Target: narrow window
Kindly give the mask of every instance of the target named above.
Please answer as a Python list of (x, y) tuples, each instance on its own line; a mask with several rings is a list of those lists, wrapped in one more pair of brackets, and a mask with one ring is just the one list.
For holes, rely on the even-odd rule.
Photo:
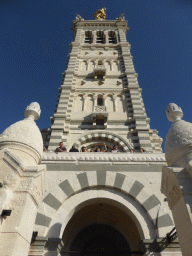
[(104, 32), (102, 31), (97, 31), (97, 43), (105, 44), (103, 43), (105, 43)]
[(97, 106), (103, 106), (103, 99), (102, 98), (98, 98), (97, 101)]
[(109, 31), (108, 36), (109, 43), (114, 44), (118, 43), (117, 42), (116, 35), (115, 36), (115, 31)]
[(92, 42), (92, 32), (90, 31), (85, 31), (85, 43), (91, 44)]

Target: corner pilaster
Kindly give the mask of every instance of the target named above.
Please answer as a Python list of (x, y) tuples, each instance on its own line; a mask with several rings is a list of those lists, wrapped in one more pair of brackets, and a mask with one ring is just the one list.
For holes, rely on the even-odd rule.
[(46, 168), (44, 165), (38, 166), (24, 166), (21, 160), (8, 150), (6, 149), (1, 151), (0, 156), (0, 165), (1, 169), (0, 174), (1, 186), (0, 191), (1, 197), (0, 201), (0, 205), (1, 213), (3, 209), (11, 210), (11, 215), (7, 217), (5, 216), (1, 216), (0, 233), (0, 246), (1, 256), (16, 256), (20, 255), (24, 256), (28, 256), (29, 246), (30, 248), (31, 239), (37, 211), (37, 208), (46, 189), (46, 185), (45, 176)]

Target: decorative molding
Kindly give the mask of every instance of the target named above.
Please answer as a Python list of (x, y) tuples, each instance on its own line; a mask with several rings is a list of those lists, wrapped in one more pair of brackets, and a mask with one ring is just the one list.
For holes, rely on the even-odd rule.
[[(159, 229), (170, 226), (169, 227), (173, 225), (172, 219), (161, 204), (157, 196), (143, 186), (143, 184), (129, 176), (127, 176), (121, 173), (116, 173), (109, 171), (98, 171), (94, 172), (82, 172), (76, 175), (75, 174), (69, 179), (59, 180), (59, 183), (46, 193), (42, 201), (37, 214), (36, 223), (36, 228), (41, 232), (43, 226), (46, 227), (51, 228), (54, 221), (54, 218), (56, 211), (59, 216), (61, 211), (63, 211), (65, 207), (65, 202), (72, 199), (74, 195), (76, 196), (82, 192), (86, 190), (87, 194), (91, 188), (99, 187), (101, 189), (115, 189), (121, 191), (123, 198), (125, 194), (126, 195), (130, 196), (136, 200), (138, 204), (142, 206), (151, 218), (152, 223), (154, 223), (154, 216), (158, 216), (159, 222), (154, 228)], [(63, 199), (55, 201), (55, 195), (62, 193), (65, 195)], [(65, 219), (67, 216), (63, 214), (64, 219), (63, 219), (62, 223), (65, 223)], [(90, 198), (88, 199), (95, 198), (94, 192)], [(77, 199), (77, 207), (80, 202)], [(159, 212), (159, 207), (162, 209)], [(74, 206), (72, 202), (71, 206)], [(53, 209), (50, 211), (50, 207)], [(46, 207), (48, 204), (49, 208)], [(163, 222), (160, 221), (162, 218)]]
[(4, 176), (0, 175), (0, 180), (5, 190), (6, 189), (11, 190), (14, 192), (22, 192), (29, 193), (37, 205), (39, 204), (40, 200), (46, 189), (46, 183), (45, 185), (46, 175), (46, 167), (45, 165), (41, 165), (27, 166), (20, 162), (18, 158), (14, 156), (14, 154), (7, 149), (5, 149), (2, 154), (3, 154), (3, 161), (11, 168), (13, 173), (8, 173), (4, 171), (3, 175)]
[(106, 110), (106, 106), (95, 106), (93, 107), (94, 111), (99, 112), (105, 112)]
[(46, 151), (48, 152), (44, 152), (42, 162), (43, 163), (51, 161), (56, 161), (54, 160), (65, 162), (98, 162), (113, 163), (121, 162), (119, 163), (138, 162), (153, 162), (157, 163), (160, 162), (164, 164), (165, 162), (165, 155), (162, 153), (158, 154), (150, 153), (109, 153), (111, 152), (97, 153), (88, 152), (84, 153), (79, 152), (77, 153), (60, 153), (56, 154), (55, 152), (50, 152)]

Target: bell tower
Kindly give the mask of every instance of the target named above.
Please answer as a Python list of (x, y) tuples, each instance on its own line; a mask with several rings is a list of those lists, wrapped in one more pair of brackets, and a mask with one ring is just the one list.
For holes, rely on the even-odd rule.
[(105, 7), (95, 13), (95, 20), (85, 20), (78, 14), (73, 24), (74, 41), (71, 44), (67, 67), (63, 75), (63, 80), (60, 89), (57, 103), (53, 117), (51, 117), (51, 129), (42, 132), (49, 150), (54, 150), (62, 140), (68, 151), (73, 144), (79, 149), (83, 144), (89, 149), (106, 144), (109, 151), (115, 143), (121, 152), (128, 152), (132, 148), (137, 152), (140, 147), (144, 148), (147, 152), (158, 153), (162, 152), (161, 145), (162, 140), (158, 135), (157, 130), (150, 129), (149, 120), (146, 113), (141, 93), (141, 89), (139, 86), (130, 51), (131, 46), (126, 39), (126, 34), (128, 30), (127, 22), (122, 14), (115, 20), (106, 20)]

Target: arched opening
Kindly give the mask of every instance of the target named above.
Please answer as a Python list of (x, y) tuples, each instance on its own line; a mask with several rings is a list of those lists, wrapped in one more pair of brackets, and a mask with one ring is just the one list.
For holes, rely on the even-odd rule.
[[(73, 145), (74, 144), (79, 150), (82, 146), (82, 145), (86, 146), (88, 150), (95, 149), (96, 146), (103, 147), (104, 143), (106, 144), (108, 149), (108, 150), (106, 151), (111, 152), (112, 149), (114, 144), (117, 145), (120, 152), (129, 152), (129, 150), (131, 147), (131, 145), (127, 144), (123, 139), (122, 137), (115, 135), (117, 134), (103, 132), (93, 133), (87, 132), (84, 137), (81, 136), (79, 140), (73, 141), (73, 142), (69, 147)], [(88, 135), (90, 136), (85, 136)]]
[(97, 200), (97, 203), (94, 199), (89, 205), (83, 207), (76, 211), (72, 217), (69, 221), (64, 231), (62, 239), (63, 241), (64, 247), (61, 251), (68, 251), (70, 255), (75, 256), (82, 256), (113, 255), (128, 255), (132, 252), (141, 252), (140, 247), (141, 238), (136, 224), (131, 216), (127, 215), (123, 210), (115, 206), (110, 204), (110, 201), (106, 200)]
[(97, 99), (97, 106), (103, 106), (103, 98), (99, 97)]
[(131, 253), (130, 248), (126, 240), (122, 234), (116, 229), (113, 227), (109, 225), (103, 224), (93, 224), (83, 229), (78, 233), (73, 242), (70, 248), (70, 253), (69, 254), (73, 256), (87, 256), (110, 255), (108, 254), (117, 255), (126, 255)]
[(85, 31), (85, 43), (91, 44), (92, 42), (92, 31)]
[(110, 141), (106, 138), (102, 138), (102, 137), (100, 138), (95, 138), (91, 140), (92, 139), (83, 142), (82, 145), (86, 147), (88, 151), (88, 152), (92, 150), (96, 151), (97, 146), (98, 147), (102, 150), (101, 151), (105, 149), (104, 143), (105, 145), (106, 143), (107, 148), (106, 152), (111, 152), (113, 148), (114, 145), (117, 145), (118, 147), (118, 151), (121, 152), (125, 152), (125, 150), (123, 146), (117, 142), (113, 140), (110, 140)]
[(113, 44), (117, 43), (117, 39), (115, 33), (115, 31), (109, 31), (108, 33), (108, 37), (109, 43)]
[(97, 31), (97, 35), (96, 42), (99, 43), (104, 44), (105, 43), (104, 32), (102, 31)]

